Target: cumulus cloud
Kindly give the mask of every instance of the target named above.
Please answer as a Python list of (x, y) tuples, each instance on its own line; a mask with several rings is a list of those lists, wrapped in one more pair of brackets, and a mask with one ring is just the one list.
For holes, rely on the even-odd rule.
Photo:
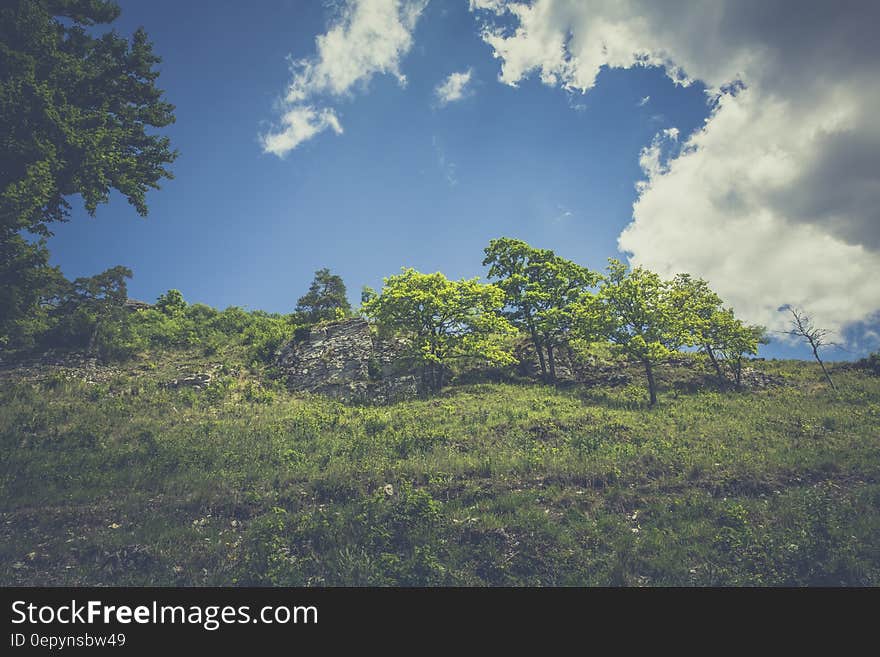
[(440, 84), (435, 89), (435, 96), (439, 104), (443, 106), (448, 104), (465, 98), (469, 91), (468, 86), (472, 77), (472, 68), (465, 71), (452, 73)]
[(314, 56), (291, 61), (292, 77), (282, 100), (281, 126), (260, 136), (264, 151), (282, 156), (323, 130), (331, 129), (338, 134), (342, 134), (342, 127), (334, 110), (327, 107), (316, 108), (316, 104), (348, 97), (357, 87), (365, 87), (374, 75), (389, 74), (397, 78), (401, 86), (407, 82), (400, 70), (400, 60), (411, 50), (413, 29), (428, 0), (349, 0), (342, 5), (338, 16), (325, 33), (316, 37), (316, 52)]
[[(662, 133), (640, 154), (645, 179), (639, 183), (632, 221), (620, 235), (619, 246), (634, 262), (666, 274), (687, 271), (706, 278), (746, 319), (779, 329), (786, 320), (776, 309), (787, 302), (808, 308), (819, 324), (837, 330), (870, 318), (880, 307), (880, 166), (880, 124), (873, 115), (880, 97), (875, 64), (880, 60), (880, 42), (872, 33), (880, 17), (880, 4), (849, 1), (722, 0), (710, 3), (642, 0), (537, 0), (533, 4), (472, 0), (472, 10), (482, 10), (483, 37), (501, 63), (500, 82), (513, 85), (534, 74), (547, 84), (583, 93), (592, 88), (602, 67), (660, 66), (678, 84), (705, 83), (712, 109), (704, 126), (680, 144), (670, 133)], [(510, 16), (505, 26), (497, 23), (502, 13)]]

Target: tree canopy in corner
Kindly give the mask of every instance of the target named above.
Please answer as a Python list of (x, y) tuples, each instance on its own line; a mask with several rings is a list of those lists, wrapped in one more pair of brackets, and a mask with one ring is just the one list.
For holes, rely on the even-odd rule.
[(150, 128), (162, 128), (174, 122), (174, 106), (162, 100), (162, 91), (155, 86), (159, 73), (152, 68), (160, 61), (143, 29), (138, 29), (129, 41), (112, 31), (97, 35), (93, 26), (112, 23), (120, 14), (119, 6), (109, 0), (10, 0), (0, 4), (0, 153), (0, 226), (5, 237), (23, 229), (42, 235), (50, 234), (48, 223), (66, 220), (70, 209), (69, 196), (81, 194), (86, 210), (93, 215), (98, 205), (107, 202), (111, 188), (120, 191), (142, 216), (147, 214), (146, 191), (159, 187), (159, 180), (173, 176), (166, 166), (177, 157), (167, 137), (148, 133)]

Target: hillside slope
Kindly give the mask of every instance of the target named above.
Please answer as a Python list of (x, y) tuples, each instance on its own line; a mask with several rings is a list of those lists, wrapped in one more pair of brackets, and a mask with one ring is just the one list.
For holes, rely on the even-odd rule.
[(168, 352), (108, 368), (93, 364), (21, 367), (0, 372), (0, 581), (4, 585), (808, 585), (880, 585), (880, 379), (841, 365), (833, 372), (840, 392), (827, 390), (817, 366), (802, 362), (755, 362), (752, 366), (784, 384), (738, 392), (717, 390), (699, 365), (660, 368), (660, 406), (648, 410), (637, 373), (632, 384), (553, 387), (530, 383), (478, 383), (450, 387), (440, 396), (383, 406), (355, 406), (304, 393), (291, 393), (231, 355)]

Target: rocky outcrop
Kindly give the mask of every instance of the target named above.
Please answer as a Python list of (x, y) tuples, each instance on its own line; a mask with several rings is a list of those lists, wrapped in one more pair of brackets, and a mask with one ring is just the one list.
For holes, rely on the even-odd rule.
[(367, 401), (383, 403), (416, 396), (421, 392), (420, 378), (408, 366), (402, 355), (404, 345), (401, 341), (383, 340), (373, 335), (367, 322), (359, 317), (315, 326), (285, 345), (277, 354), (277, 366), (286, 374), (289, 388), (323, 394), (347, 401)]
[(790, 385), (786, 378), (782, 376), (763, 372), (749, 367), (744, 367), (741, 374), (741, 385), (745, 387), (756, 388), (760, 389), (785, 386)]
[(134, 311), (151, 309), (155, 306), (146, 302), (134, 299), (129, 298), (125, 300), (123, 305), (125, 309), (134, 312)]

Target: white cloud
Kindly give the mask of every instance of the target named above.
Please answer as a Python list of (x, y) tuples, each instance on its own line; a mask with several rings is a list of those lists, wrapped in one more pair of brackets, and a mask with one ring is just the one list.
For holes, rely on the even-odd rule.
[(325, 33), (316, 37), (316, 54), (312, 57), (294, 60), (291, 65), (292, 78), (284, 95), (282, 125), (274, 131), (260, 136), (265, 151), (282, 156), (319, 132), (329, 128), (340, 134), (342, 129), (335, 112), (327, 107), (315, 109), (316, 101), (348, 97), (357, 86), (365, 87), (376, 74), (394, 75), (402, 86), (407, 82), (400, 70), (400, 60), (411, 50), (413, 29), (428, 0), (348, 0), (342, 6), (338, 17)]
[(473, 71), (470, 68), (465, 71), (452, 73), (440, 84), (435, 89), (435, 95), (441, 106), (463, 99), (469, 92), (468, 86), (471, 80)]
[(506, 0), (469, 0), (469, 7), (471, 11), (480, 10), (485, 10), (492, 11), (498, 14), (503, 13), (506, 2)]
[[(679, 85), (699, 80), (706, 84), (713, 109), (704, 126), (680, 145), (665, 130), (640, 155), (646, 179), (639, 183), (632, 223), (620, 234), (619, 245), (632, 261), (668, 275), (683, 270), (706, 278), (746, 319), (780, 329), (787, 319), (776, 309), (787, 302), (807, 308), (819, 324), (834, 330), (870, 318), (880, 307), (880, 163), (880, 124), (874, 116), (880, 97), (876, 74), (880, 43), (871, 33), (880, 16), (880, 4), (850, 3), (725, 0), (711, 3), (643, 0), (537, 0), (533, 4), (493, 2), (484, 18), (483, 37), (501, 62), (500, 81), (512, 85), (535, 73), (546, 84), (584, 93), (593, 87), (602, 67), (662, 66)], [(516, 27), (496, 27), (493, 16), (507, 11)]]
[(335, 114), (332, 109), (315, 110), (312, 106), (293, 106), (281, 117), (282, 129), (277, 132), (263, 136), (262, 143), (265, 152), (282, 156), (302, 143), (322, 131), (330, 128), (337, 134), (342, 134), (343, 130)]
[[(640, 166), (645, 174), (651, 179), (668, 172), (668, 166), (663, 162), (664, 149), (674, 142), (678, 142), (679, 130), (674, 127), (663, 130), (655, 135), (650, 145), (641, 149), (639, 160)], [(649, 181), (642, 180), (636, 183), (636, 187), (639, 192), (646, 190), (650, 185)]]

